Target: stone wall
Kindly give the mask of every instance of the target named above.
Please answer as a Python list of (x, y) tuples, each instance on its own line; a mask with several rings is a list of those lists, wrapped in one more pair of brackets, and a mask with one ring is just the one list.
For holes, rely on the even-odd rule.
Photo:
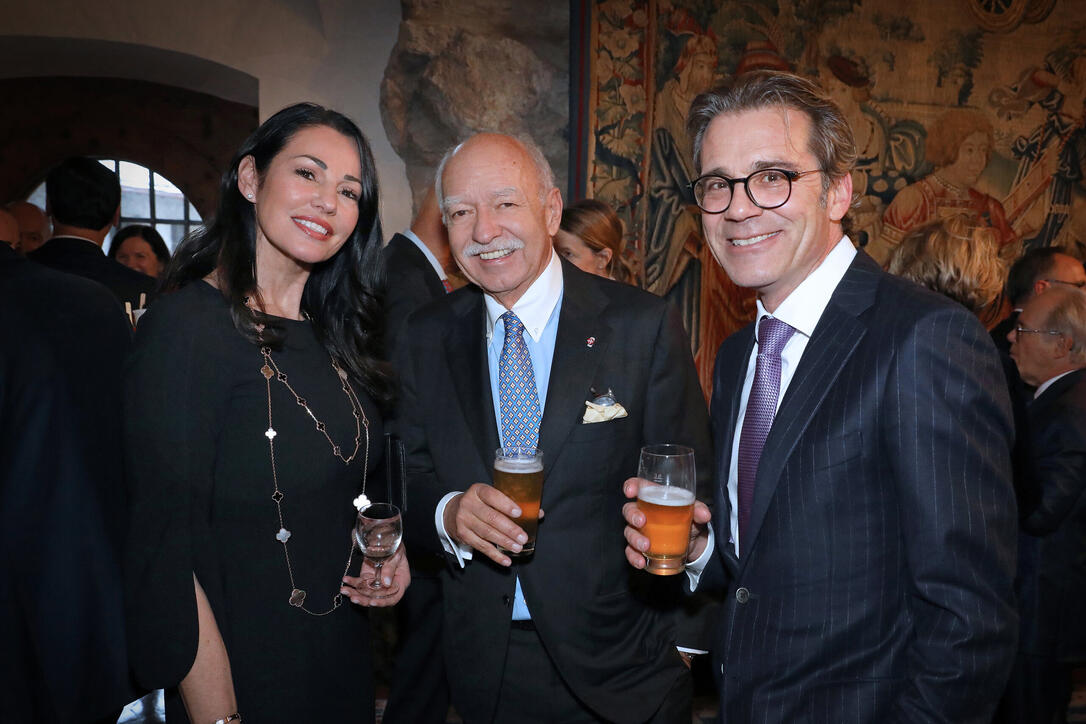
[(476, 131), (489, 130), (528, 135), (538, 143), (554, 167), (560, 189), (567, 189), (569, 79), (569, 9), (566, 3), (539, 2), (527, 3), (498, 0), (403, 0), (403, 22), (381, 86), (382, 118), (392, 146), (403, 159), (416, 205), (432, 178), (435, 169), (446, 149)]

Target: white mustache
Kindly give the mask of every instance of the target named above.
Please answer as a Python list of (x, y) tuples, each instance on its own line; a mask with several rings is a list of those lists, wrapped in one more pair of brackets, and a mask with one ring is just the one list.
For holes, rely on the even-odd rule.
[(510, 237), (506, 239), (497, 240), (485, 245), (474, 242), (469, 243), (464, 249), (462, 253), (465, 257), (472, 257), (483, 253), (499, 251), (516, 251), (524, 248), (525, 243), (517, 237)]

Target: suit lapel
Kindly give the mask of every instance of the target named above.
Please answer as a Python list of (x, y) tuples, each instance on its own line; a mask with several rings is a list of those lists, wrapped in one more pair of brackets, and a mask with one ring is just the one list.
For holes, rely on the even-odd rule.
[(492, 465), (494, 452), (499, 445), (498, 432), (493, 410), (493, 399), (491, 391), (487, 361), (486, 338), (484, 327), (486, 317), (482, 294), (474, 290), (461, 293), (464, 297), (455, 301), (453, 322), (446, 331), (444, 342), (449, 367), (465, 422), (475, 441), (478, 453), (486, 469)]
[[(590, 284), (589, 276), (563, 261), (563, 294), (547, 396), (539, 437), (544, 456), (544, 474), (546, 480), (561, 448), (575, 424), (580, 424), (585, 408), (585, 400), (601, 360), (605, 358), (611, 338), (611, 329), (599, 319), (607, 301), (606, 297)], [(586, 342), (589, 337), (595, 338), (591, 348)]]
[[(865, 253), (859, 252), (834, 292), (809, 341), (780, 405), (762, 451), (755, 486), (755, 493), (747, 535), (752, 546), (742, 546), (745, 552), (753, 549), (784, 468), (795, 447), (867, 330), (859, 316), (873, 304), (881, 270)], [(750, 557), (744, 554), (742, 564)]]
[(734, 575), (737, 569), (737, 562), (731, 538), (731, 507), (727, 488), (739, 406), (750, 356), (755, 342), (754, 325), (750, 325), (735, 334), (740, 338), (734, 347), (725, 350), (726, 342), (718, 352), (717, 367), (714, 377), (712, 408), (712, 419), (719, 429), (714, 430), (714, 443), (716, 447), (716, 479), (720, 481), (715, 490), (716, 527), (714, 531), (718, 550), (722, 556), (726, 567)]

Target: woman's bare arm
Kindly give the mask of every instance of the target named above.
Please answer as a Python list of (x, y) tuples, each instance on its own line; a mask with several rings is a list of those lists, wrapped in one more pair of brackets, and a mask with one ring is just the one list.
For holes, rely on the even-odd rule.
[(196, 657), (192, 667), (178, 687), (190, 721), (194, 724), (209, 724), (237, 712), (238, 708), (232, 680), (229, 658), (213, 612), (203, 589), (194, 574), (194, 580), (199, 626), (199, 639)]

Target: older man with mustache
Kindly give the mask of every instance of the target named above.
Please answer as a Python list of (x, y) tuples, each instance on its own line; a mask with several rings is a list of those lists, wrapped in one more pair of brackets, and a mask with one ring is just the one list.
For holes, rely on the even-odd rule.
[[(456, 263), (474, 284), (428, 306), (409, 318), (398, 358), (402, 376), (401, 429), (408, 456), (407, 518), (412, 546), (426, 545), (445, 554), (445, 653), (455, 707), (466, 722), (690, 722), (691, 681), (678, 650), (676, 586), (626, 567), (621, 541), (622, 482), (636, 472), (641, 445), (671, 441), (695, 448), (702, 481), (708, 482), (710, 456), (707, 413), (678, 313), (658, 298), (632, 287), (584, 273), (557, 257), (550, 242), (559, 225), (562, 202), (549, 165), (534, 145), (508, 136), (481, 133), (448, 152), (439, 170), (437, 190)], [(533, 555), (521, 555), (528, 536), (513, 520), (522, 513), (515, 503), (489, 484), (495, 449), (522, 439), (543, 451), (542, 517)], [(586, 404), (607, 393), (626, 412), (605, 422), (586, 423)], [(509, 390), (517, 385), (522, 394), (518, 413)]]

